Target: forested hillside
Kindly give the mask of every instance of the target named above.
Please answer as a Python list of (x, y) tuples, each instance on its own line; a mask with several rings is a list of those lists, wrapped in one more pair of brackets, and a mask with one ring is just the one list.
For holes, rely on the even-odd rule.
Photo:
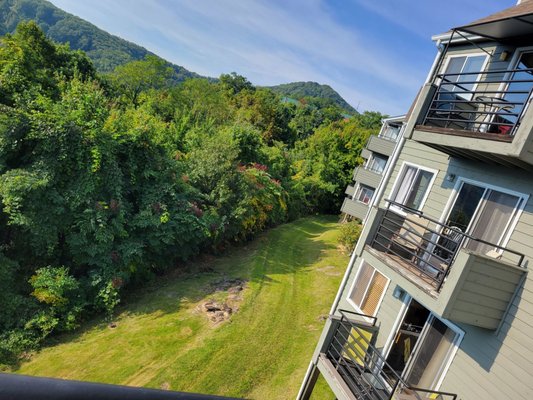
[(332, 103), (340, 107), (350, 114), (354, 114), (358, 112), (349, 104), (333, 89), (328, 85), (322, 85), (315, 82), (294, 82), (292, 83), (282, 84), (274, 86), (270, 86), (269, 88), (278, 94), (296, 99), (309, 98), (307, 97), (319, 98), (330, 101)]
[[(133, 61), (141, 60), (152, 53), (142, 47), (110, 34), (90, 23), (71, 14), (67, 13), (45, 0), (0, 0), (0, 37), (6, 33), (13, 33), (19, 23), (23, 21), (34, 20), (47, 35), (51, 39), (59, 43), (69, 43), (71, 49), (84, 51), (91, 60), (97, 71), (102, 72), (111, 72), (118, 66)], [(355, 113), (354, 109), (335, 91), (331, 87), (313, 82), (299, 82), (271, 87), (279, 94), (299, 100), (305, 97), (321, 98), (339, 106), (349, 113)], [(167, 62), (168, 66), (174, 71), (170, 78), (172, 82), (177, 83), (189, 78), (200, 78), (201, 76), (180, 66)]]
[[(100, 72), (108, 72), (120, 65), (133, 61), (142, 59), (153, 54), (144, 48), (108, 33), (88, 22), (71, 14), (67, 13), (45, 0), (0, 0), (0, 36), (6, 33), (13, 33), (20, 21), (34, 20), (51, 39), (59, 43), (69, 43), (71, 49), (84, 51), (92, 61), (96, 69)], [(200, 77), (199, 75), (175, 64), (167, 63), (174, 70), (173, 80), (179, 82), (189, 78)]]
[(378, 130), (381, 114), (367, 113), (345, 119), (340, 108), (330, 104), (283, 103), (280, 97), (269, 89), (253, 87), (247, 79), (236, 74), (222, 75), (217, 82), (194, 78), (176, 86), (171, 79), (173, 72), (162, 60), (152, 56), (117, 67), (111, 74), (100, 75), (86, 54), (52, 42), (34, 22), (20, 24), (15, 33), (0, 38), (0, 328), (0, 362), (12, 361), (23, 351), (33, 348), (50, 334), (76, 329), (82, 320), (97, 312), (111, 316), (123, 292), (143, 283), (153, 275), (181, 268), (184, 261), (202, 252), (218, 253), (230, 244), (247, 240), (263, 229), (311, 213), (338, 213), (343, 193), (367, 137)]

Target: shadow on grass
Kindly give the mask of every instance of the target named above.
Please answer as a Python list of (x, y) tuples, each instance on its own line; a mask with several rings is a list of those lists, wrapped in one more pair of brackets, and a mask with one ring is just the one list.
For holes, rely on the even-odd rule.
[[(179, 311), (184, 302), (195, 303), (219, 293), (219, 284), (225, 280), (238, 278), (250, 283), (256, 283), (261, 286), (279, 283), (270, 275), (293, 274), (307, 267), (318, 260), (324, 251), (334, 249), (335, 245), (319, 237), (332, 228), (332, 223), (336, 222), (335, 217), (319, 216), (305, 218), (273, 228), (261, 234), (250, 242), (231, 248), (223, 255), (216, 257), (202, 257), (186, 265), (186, 272), (170, 272), (165, 276), (157, 277), (145, 287), (134, 290), (126, 294), (122, 305), (117, 308), (115, 319), (119, 321), (123, 317), (158, 313), (162, 315)], [(75, 342), (92, 330), (112, 329), (102, 316), (84, 323), (77, 331), (50, 338), (44, 346), (51, 347), (67, 342)]]

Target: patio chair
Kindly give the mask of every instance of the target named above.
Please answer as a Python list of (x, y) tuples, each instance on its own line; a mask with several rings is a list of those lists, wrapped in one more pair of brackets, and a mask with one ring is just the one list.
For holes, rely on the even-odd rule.
[(459, 227), (454, 226), (450, 227), (446, 227), (442, 232), (438, 240), (438, 244), (431, 253), (427, 252), (419, 264), (426, 272), (433, 273), (436, 279), (439, 279), (443, 273), (445, 273), (450, 263), (452, 258), (455, 254), (457, 249), (460, 244), (463, 237), (463, 232)]
[(411, 214), (406, 216), (399, 231), (393, 234), (390, 241), (389, 250), (394, 253), (396, 253), (395, 248), (400, 250), (406, 254), (406, 257), (401, 256), (413, 262), (417, 258), (426, 241), (425, 236), (430, 221), (415, 214)]

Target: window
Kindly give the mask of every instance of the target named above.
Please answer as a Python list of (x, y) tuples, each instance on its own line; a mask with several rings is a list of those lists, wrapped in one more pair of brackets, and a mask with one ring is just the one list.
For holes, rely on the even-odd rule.
[[(526, 202), (527, 196), (523, 194), (514, 192), (508, 192), (501, 188), (489, 187), (485, 184), (469, 181), (460, 180), (459, 181), (459, 189), (445, 224), (456, 227), (472, 236), (489, 243), (503, 245), (513, 224), (517, 219)], [(483, 254), (495, 249), (494, 246), (474, 240), (467, 240), (462, 246), (471, 250)]]
[(456, 350), (461, 335), (440, 319), (431, 314), (426, 323), (418, 340), (419, 342), (415, 351), (413, 351), (409, 360), (408, 370), (405, 376), (405, 380), (414, 387), (435, 388), (445, 371), (446, 365)]
[[(445, 82), (449, 82), (451, 83), (442, 85), (442, 88), (451, 92), (457, 93), (462, 97), (469, 100), (473, 98), (473, 91), (476, 84), (474, 82), (480, 79), (480, 74), (475, 75), (474, 72), (482, 72), (487, 56), (478, 54), (478, 55), (451, 56), (448, 60), (445, 71)], [(461, 83), (463, 82), (471, 82), (469, 83)]]
[(357, 308), (364, 314), (374, 316), (382, 299), (389, 281), (387, 278), (367, 263), (363, 261), (361, 264), (353, 285), (352, 292), (349, 298), (353, 305)]
[(393, 192), (392, 200), (413, 209), (420, 210), (426, 197), (435, 175), (434, 172), (412, 165), (404, 164)]
[(374, 194), (374, 189), (370, 187), (363, 185), (360, 184), (357, 189), (353, 197), (353, 199), (360, 202), (365, 204), (369, 204)]
[(441, 320), (414, 299), (408, 299), (404, 302), (405, 306), (400, 313), (385, 347), (386, 360), (393, 368), (409, 385), (431, 389), (437, 389), (442, 381), (464, 334), (459, 328), (445, 320)]
[(368, 161), (366, 168), (367, 169), (380, 174), (384, 171), (386, 165), (388, 160), (388, 157), (378, 154), (374, 153)]
[(396, 141), (398, 137), (400, 130), (400, 126), (391, 125), (387, 125), (384, 129), (379, 136), (380, 137), (394, 141)]
[(498, 114), (495, 118), (495, 120), (501, 119), (501, 122), (515, 124), (527, 103), (532, 88), (531, 75), (531, 69), (533, 66), (533, 51), (525, 51), (520, 54), (517, 62), (514, 67), (514, 71), (508, 79), (511, 81), (505, 90), (504, 100), (515, 106), (511, 108), (511, 113), (507, 112)]

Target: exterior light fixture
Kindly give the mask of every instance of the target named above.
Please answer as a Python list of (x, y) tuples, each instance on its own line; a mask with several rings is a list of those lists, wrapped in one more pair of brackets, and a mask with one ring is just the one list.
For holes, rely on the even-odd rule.
[(501, 61), (505, 61), (509, 58), (510, 52), (506, 50), (505, 50), (500, 53), (500, 55), (499, 60)]
[(450, 182), (454, 182), (456, 177), (456, 175), (451, 173), (446, 176), (446, 180)]

